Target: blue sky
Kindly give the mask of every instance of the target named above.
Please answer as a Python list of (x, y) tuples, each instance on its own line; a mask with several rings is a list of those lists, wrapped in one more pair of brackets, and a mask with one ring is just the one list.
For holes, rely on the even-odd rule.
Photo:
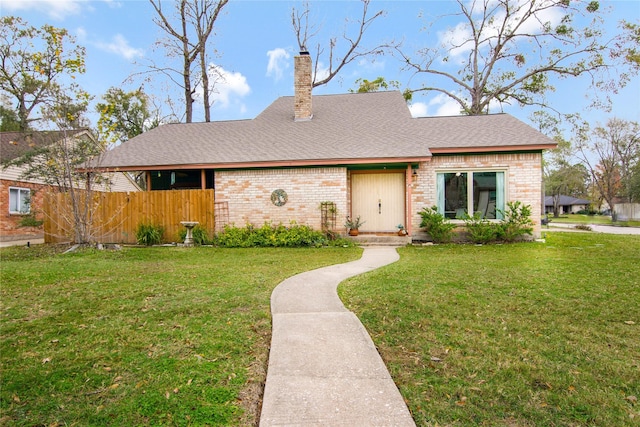
[[(302, 9), (302, 1), (267, 1), (231, 0), (216, 25), (215, 33), (211, 38), (211, 60), (224, 74), (226, 83), (217, 85), (216, 99), (212, 112), (212, 120), (229, 120), (253, 118), (278, 97), (293, 94), (293, 57), (299, 51), (291, 23), (291, 7)], [(87, 51), (86, 59), (87, 73), (76, 80), (82, 87), (98, 98), (114, 85), (130, 91), (143, 84), (140, 76), (128, 82), (127, 77), (145, 71), (144, 64), (151, 60), (165, 64), (164, 51), (154, 47), (154, 42), (163, 35), (153, 21), (155, 13), (147, 0), (0, 0), (0, 14), (19, 16), (37, 28), (45, 23), (67, 29)], [(403, 40), (406, 47), (416, 47), (437, 43), (437, 37), (446, 34), (446, 27), (432, 28), (428, 34), (421, 30), (435, 17), (455, 11), (453, 1), (374, 1), (370, 7), (372, 12), (382, 9), (386, 11), (385, 16), (376, 20), (365, 36), (365, 47), (393, 40)], [(640, 78), (636, 76), (630, 85), (614, 98), (613, 112), (587, 111), (585, 94), (589, 89), (588, 79), (564, 80), (549, 98), (553, 106), (565, 112), (581, 112), (593, 122), (604, 122), (612, 116), (640, 122)], [(372, 61), (361, 61), (349, 65), (329, 85), (314, 89), (314, 95), (322, 94), (345, 93), (356, 87), (356, 78), (372, 79), (380, 76), (400, 82), (402, 89), (415, 86), (417, 79), (402, 71), (397, 59), (385, 55)], [(357, 19), (362, 12), (359, 1), (323, 1), (310, 2), (312, 19), (320, 29), (317, 41), (326, 43), (329, 35), (340, 35), (345, 27), (345, 18)], [(415, 116), (456, 115), (458, 108), (441, 95), (416, 96), (411, 107)], [(606, 22), (609, 30), (615, 30), (618, 21), (623, 18), (640, 24), (640, 0), (602, 1), (603, 6), (613, 9)], [(145, 83), (145, 90), (159, 99), (173, 90), (157, 80)], [(506, 112), (526, 121), (533, 110), (511, 105), (491, 110), (492, 112)], [(201, 121), (203, 116), (201, 107), (196, 109), (193, 121)], [(177, 90), (172, 97), (180, 103), (180, 94)], [(447, 23), (453, 27), (457, 23), (451, 20)]]

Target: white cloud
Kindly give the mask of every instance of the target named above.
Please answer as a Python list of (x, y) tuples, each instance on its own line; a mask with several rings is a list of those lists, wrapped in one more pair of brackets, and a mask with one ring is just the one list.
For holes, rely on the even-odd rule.
[[(535, 9), (542, 9), (533, 16), (529, 16), (526, 21), (520, 23), (531, 6), (531, 0), (519, 0), (511, 3), (512, 13), (507, 23), (512, 28), (519, 25), (517, 34), (537, 34), (541, 32), (543, 24), (549, 22), (553, 26), (560, 23), (563, 13), (560, 7), (543, 8), (550, 4), (551, 0), (543, 0), (535, 5)], [(451, 59), (456, 60), (470, 51), (473, 47), (471, 28), (466, 20), (437, 33), (439, 45), (446, 49), (451, 49), (449, 53)], [(496, 37), (501, 27), (504, 23), (506, 14), (502, 8), (498, 7), (499, 11), (494, 14), (492, 22), (485, 24), (482, 35), (484, 39)], [(464, 6), (472, 12), (472, 17), (481, 20), (484, 13), (484, 8), (493, 9), (498, 1), (493, 0), (485, 3), (479, 2), (469, 2)]]
[(415, 102), (411, 104), (410, 103), (409, 107), (412, 117), (427, 117), (428, 107), (425, 103), (421, 102)]
[(144, 51), (141, 49), (134, 48), (130, 46), (126, 38), (120, 34), (116, 34), (112, 39), (111, 42), (99, 42), (93, 43), (100, 49), (123, 57), (126, 59), (130, 60), (136, 57), (144, 56)]
[(77, 0), (2, 0), (2, 8), (5, 11), (22, 11), (33, 10), (42, 12), (46, 14), (51, 18), (58, 20), (62, 19), (69, 15), (78, 14), (81, 8), (81, 2)]
[(435, 112), (430, 115), (435, 116), (455, 116), (461, 114), (461, 108), (460, 104), (450, 97), (445, 94), (441, 93), (436, 96), (429, 101), (428, 104), (429, 110), (431, 107), (435, 107)]
[(422, 117), (445, 116), (453, 116), (460, 115), (461, 106), (449, 96), (441, 93), (432, 98), (427, 102), (413, 102), (409, 107), (412, 117)]
[[(460, 104), (452, 98), (444, 93), (440, 93), (429, 100), (426, 106), (430, 116), (456, 116), (462, 114)], [(496, 113), (503, 112), (505, 106), (496, 100), (492, 100), (489, 105), (489, 113)], [(459, 93), (455, 93), (453, 94), (460, 97)], [(461, 97), (463, 99), (466, 97)], [(468, 99), (466, 101), (468, 104)]]
[(289, 65), (289, 61), (290, 55), (285, 49), (281, 48), (276, 48), (276, 49), (268, 51), (267, 55), (269, 58), (266, 75), (268, 77), (274, 77), (275, 81), (280, 80), (283, 76), (284, 71)]
[(123, 6), (121, 2), (116, 0), (103, 0), (110, 8), (115, 9), (121, 8)]
[[(239, 99), (249, 94), (251, 91), (250, 87), (245, 76), (238, 72), (231, 72), (211, 63), (210, 80), (213, 86), (213, 91), (210, 97), (214, 104), (222, 108), (227, 108), (233, 104), (239, 103)], [(245, 108), (242, 104), (241, 109)]]
[(315, 77), (314, 75), (314, 80), (317, 81), (323, 80), (329, 76), (329, 68), (326, 66), (320, 61), (317, 65), (317, 71)]
[(357, 63), (358, 67), (364, 68), (370, 70), (379, 70), (384, 69), (385, 64), (383, 60), (381, 60), (374, 58), (360, 58)]
[(466, 22), (461, 22), (454, 27), (437, 33), (438, 35), (439, 44), (447, 49), (451, 49), (449, 53), (453, 58), (463, 55), (468, 52), (474, 47), (470, 40), (472, 36), (471, 30)]
[(83, 44), (87, 37), (87, 31), (82, 27), (80, 27), (76, 29), (76, 36), (79, 42), (80, 40)]

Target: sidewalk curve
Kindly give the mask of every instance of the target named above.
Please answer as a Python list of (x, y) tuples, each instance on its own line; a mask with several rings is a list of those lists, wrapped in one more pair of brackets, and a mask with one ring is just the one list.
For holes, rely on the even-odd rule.
[(337, 287), (340, 282), (350, 277), (370, 271), (398, 260), (399, 256), (394, 247), (366, 247), (360, 260), (309, 271), (286, 279), (273, 290), (271, 304), (273, 327), (268, 369), (260, 421), (260, 426), (416, 426), (407, 407), (365, 328), (354, 314), (346, 309), (337, 295)]

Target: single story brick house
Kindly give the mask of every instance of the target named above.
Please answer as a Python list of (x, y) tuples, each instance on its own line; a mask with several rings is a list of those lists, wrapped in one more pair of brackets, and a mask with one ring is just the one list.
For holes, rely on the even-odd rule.
[[(589, 200), (564, 195), (560, 195), (558, 198), (559, 214), (576, 213), (587, 209), (591, 203)], [(545, 213), (549, 214), (554, 212), (554, 196), (546, 196), (544, 200), (545, 200)]]
[[(85, 128), (65, 132), (57, 131), (0, 132), (0, 242), (41, 238), (45, 235), (41, 226), (23, 226), (26, 217), (31, 217), (36, 220), (43, 220), (43, 195), (49, 191), (58, 191), (58, 188), (49, 185), (41, 179), (23, 177), (26, 167), (22, 166), (7, 166), (10, 162), (23, 156), (28, 153), (62, 142), (73, 143), (78, 140), (86, 138), (94, 139), (91, 132)], [(97, 191), (109, 191), (120, 192), (141, 191), (134, 180), (126, 174), (120, 173), (109, 173), (102, 176), (102, 183), (93, 188)]]
[(532, 206), (535, 234), (539, 234), (542, 205), (542, 151), (556, 147), (555, 142), (526, 124), (507, 114), (422, 118), (413, 118), (400, 91), (311, 96), (311, 57), (304, 52), (295, 57), (295, 95), (280, 97), (254, 119), (218, 122), (164, 125), (142, 134), (106, 153), (98, 166), (106, 171), (147, 171), (147, 191), (181, 188), (214, 189), (216, 202), (227, 202), (229, 221), (240, 227), (247, 224), (262, 225), (265, 221), (288, 224), (292, 221), (321, 229), (320, 203), (332, 201), (338, 213), (337, 231), (344, 231), (342, 224), (347, 216), (360, 217), (364, 222), (359, 233), (395, 233), (399, 224), (404, 226), (412, 238), (422, 240), (419, 212), (425, 207), (437, 206), (447, 217), (454, 219), (463, 212), (481, 211), (486, 218), (498, 218), (508, 201), (519, 201)]

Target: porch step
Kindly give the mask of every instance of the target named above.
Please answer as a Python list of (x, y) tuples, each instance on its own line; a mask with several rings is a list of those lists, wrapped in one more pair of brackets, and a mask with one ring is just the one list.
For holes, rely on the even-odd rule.
[(353, 241), (360, 246), (404, 246), (411, 243), (411, 237), (407, 236), (387, 235), (365, 234), (360, 234), (357, 236), (345, 236), (349, 239)]

